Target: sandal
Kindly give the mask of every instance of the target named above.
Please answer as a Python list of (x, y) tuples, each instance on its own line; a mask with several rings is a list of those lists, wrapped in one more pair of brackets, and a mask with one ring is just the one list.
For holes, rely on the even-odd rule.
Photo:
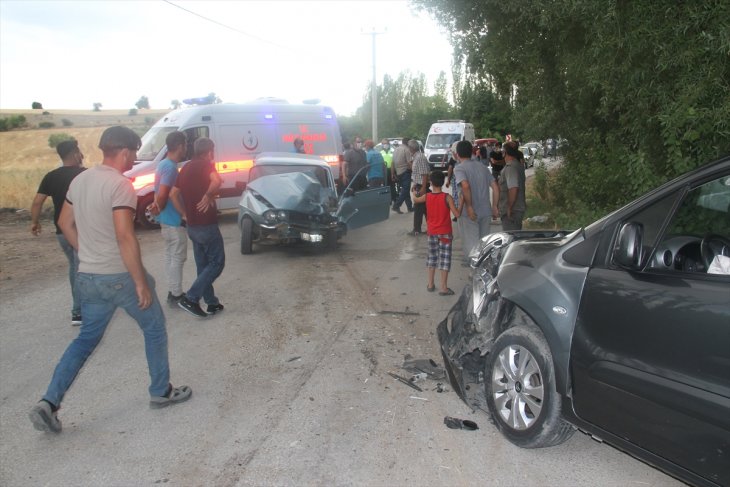
[(441, 296), (455, 295), (454, 291), (449, 288), (448, 287), (446, 291), (440, 291), (439, 294)]
[(189, 386), (173, 387), (170, 383), (168, 392), (163, 396), (151, 396), (150, 401), (150, 408), (155, 409), (166, 407), (170, 405), (180, 403), (188, 400), (192, 394), (192, 390)]
[(427, 288), (426, 288), (428, 292), (434, 292), (435, 290), (435, 285), (433, 286), (427, 286)]

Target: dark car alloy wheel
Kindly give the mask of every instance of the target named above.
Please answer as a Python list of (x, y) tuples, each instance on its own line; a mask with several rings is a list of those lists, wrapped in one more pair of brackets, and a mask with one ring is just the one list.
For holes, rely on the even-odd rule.
[(519, 326), (508, 329), (500, 335), (487, 359), (485, 381), (488, 407), (497, 427), (512, 443), (525, 448), (535, 448), (555, 445), (563, 442), (573, 434), (574, 430), (570, 424), (563, 420), (560, 414), (560, 399), (555, 388), (554, 372), (551, 353), (542, 333), (535, 326)]

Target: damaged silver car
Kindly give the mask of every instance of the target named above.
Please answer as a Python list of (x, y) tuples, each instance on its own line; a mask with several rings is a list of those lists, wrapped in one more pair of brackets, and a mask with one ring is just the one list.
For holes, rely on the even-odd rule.
[(254, 244), (308, 242), (331, 249), (336, 248), (338, 240), (349, 230), (385, 220), (389, 217), (390, 192), (388, 187), (369, 188), (354, 190), (349, 185), (339, 196), (330, 166), (317, 156), (288, 153), (263, 153), (256, 158), (240, 201), (238, 222), (241, 233), (240, 250), (242, 254), (252, 254)]
[(449, 379), (455, 391), (475, 409), (487, 411), (496, 427), (514, 444), (527, 448), (552, 446), (567, 440), (578, 428), (694, 485), (730, 485), (730, 158), (725, 157), (670, 182), (596, 222), (578, 231), (526, 231), (495, 233), (485, 238), (471, 258), (472, 280), (437, 331)]

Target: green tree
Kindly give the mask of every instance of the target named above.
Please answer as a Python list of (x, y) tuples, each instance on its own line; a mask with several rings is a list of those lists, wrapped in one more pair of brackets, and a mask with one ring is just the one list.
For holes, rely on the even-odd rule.
[(176, 109), (180, 108), (180, 107), (182, 104), (179, 100), (175, 99), (170, 102), (172, 108), (176, 110)]
[(461, 0), (457, 1), (415, 0), (416, 4), (430, 12), (450, 34), (457, 60), (463, 60), (468, 76), (486, 75), (498, 100), (508, 100), (514, 111), (512, 126), (528, 137), (542, 138), (562, 136), (570, 140), (570, 149), (553, 188), (556, 201), (568, 209), (588, 208), (593, 216), (614, 208), (669, 179), (730, 152), (730, 3), (717, 0), (694, 2), (631, 2), (624, 0)]
[(149, 109), (150, 107), (149, 101), (147, 96), (141, 96), (139, 100), (135, 103), (135, 106), (139, 109)]
[(102, 105), (103, 104), (99, 102), (95, 102), (94, 104), (93, 102), (93, 111), (97, 112), (101, 110)]

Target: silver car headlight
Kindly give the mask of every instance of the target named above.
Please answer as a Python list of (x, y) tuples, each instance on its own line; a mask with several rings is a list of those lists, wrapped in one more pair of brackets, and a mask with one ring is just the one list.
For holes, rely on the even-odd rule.
[(483, 237), (475, 247), (474, 247), (469, 255), (470, 261), (470, 265), (472, 268), (476, 268), (486, 255), (494, 248), (500, 248), (512, 241), (512, 237), (508, 234), (501, 232), (496, 232)]
[(275, 223), (277, 219), (277, 212), (274, 210), (268, 210), (263, 213), (263, 217), (266, 222), (269, 223)]
[(288, 217), (288, 216), (287, 212), (283, 210), (279, 210), (276, 214), (277, 219), (280, 221), (286, 221)]

